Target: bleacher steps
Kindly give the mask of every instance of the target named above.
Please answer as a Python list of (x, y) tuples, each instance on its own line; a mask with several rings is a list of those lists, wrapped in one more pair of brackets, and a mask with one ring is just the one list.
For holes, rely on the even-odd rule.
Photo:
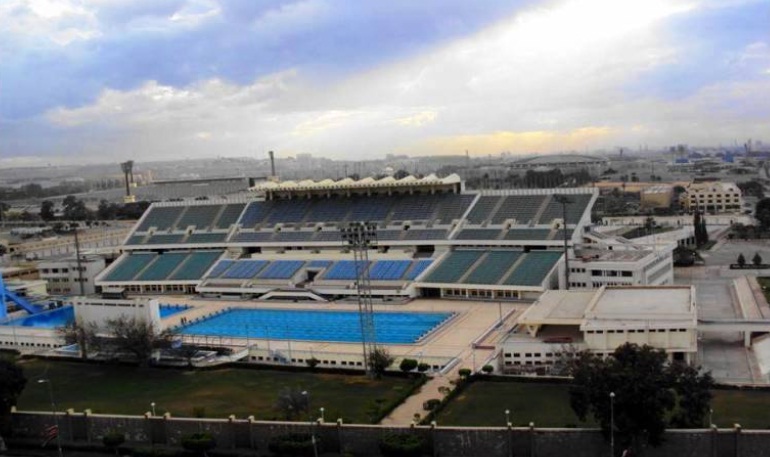
[(503, 285), (505, 280), (517, 269), (524, 260), (528, 254), (523, 252), (518, 258), (504, 274), (500, 278), (496, 284), (497, 285)]
[(549, 205), (553, 197), (550, 195), (543, 199), (540, 207), (533, 217), (530, 225), (537, 225), (546, 209)]
[(486, 251), (476, 260), (456, 282), (459, 284), (464, 284), (467, 278), (478, 266), (484, 262), (489, 255), (490, 251)]

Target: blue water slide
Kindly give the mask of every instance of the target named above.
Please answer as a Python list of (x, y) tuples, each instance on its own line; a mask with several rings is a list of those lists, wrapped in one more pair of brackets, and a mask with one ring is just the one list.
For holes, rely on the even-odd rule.
[(0, 277), (0, 297), (2, 301), (0, 308), (0, 319), (7, 317), (7, 309), (6, 305), (7, 301), (10, 301), (31, 314), (36, 314), (42, 311), (39, 307), (32, 304), (24, 298), (19, 296), (7, 289), (1, 276)]

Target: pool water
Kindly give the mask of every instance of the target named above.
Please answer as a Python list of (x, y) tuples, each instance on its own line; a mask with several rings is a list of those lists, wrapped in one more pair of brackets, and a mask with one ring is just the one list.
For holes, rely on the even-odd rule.
[[(71, 305), (44, 312), (37, 314), (15, 319), (0, 325), (41, 328), (56, 328), (66, 326), (69, 322), (74, 321), (74, 309)], [(162, 320), (177, 313), (183, 312), (191, 308), (189, 305), (160, 305), (160, 316)]]
[[(272, 309), (232, 309), (201, 321), (190, 324), (180, 329), (182, 334), (195, 335), (284, 340), (328, 341), (333, 342), (361, 342), (361, 334), (359, 314), (354, 311), (277, 310)], [(452, 317), (452, 313), (375, 312), (374, 317), (376, 342), (388, 344), (413, 344)]]

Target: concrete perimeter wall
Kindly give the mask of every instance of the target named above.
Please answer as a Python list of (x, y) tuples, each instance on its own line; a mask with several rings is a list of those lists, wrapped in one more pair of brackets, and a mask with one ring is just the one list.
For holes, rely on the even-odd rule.
[[(261, 454), (266, 453), (270, 437), (288, 433), (313, 433), (318, 437), (323, 452), (335, 452), (341, 449), (356, 455), (379, 455), (378, 442), (383, 433), (390, 432), (421, 434), (431, 445), (435, 456), (474, 456), (497, 457), (521, 456), (538, 457), (593, 457), (609, 455), (609, 445), (597, 430), (589, 429), (498, 428), (425, 426), (407, 427), (390, 427), (374, 425), (352, 425), (333, 423), (299, 423), (255, 421), (247, 419), (203, 419), (135, 416), (115, 416), (71, 412), (57, 414), (56, 420), (59, 425), (63, 442), (101, 442), (101, 437), (108, 431), (121, 431), (126, 435), (127, 441), (142, 444), (179, 445), (182, 436), (205, 430), (217, 438), (218, 449), (255, 449)], [(675, 456), (680, 457), (770, 457), (770, 431), (743, 431), (739, 428), (731, 430), (680, 430), (667, 432), (664, 445), (646, 450), (645, 457)], [(44, 429), (55, 422), (52, 413), (30, 412), (14, 412), (13, 417), (14, 434), (18, 437), (39, 438)]]

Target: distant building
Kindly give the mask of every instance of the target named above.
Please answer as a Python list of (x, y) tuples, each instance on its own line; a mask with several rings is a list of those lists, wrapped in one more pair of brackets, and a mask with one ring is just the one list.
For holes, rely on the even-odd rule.
[(673, 284), (674, 280), (672, 254), (675, 244), (671, 243), (669, 246), (652, 249), (624, 249), (618, 250), (596, 249), (584, 249), (576, 250), (574, 259), (570, 259), (570, 288), (596, 289), (606, 286), (661, 286)]
[(700, 210), (709, 213), (740, 213), (743, 208), (743, 201), (741, 191), (735, 183), (725, 182), (692, 182), (686, 188), (685, 193), (680, 196), (680, 200), (685, 208), (690, 211)]
[[(79, 283), (80, 279), (77, 260), (74, 256), (65, 259), (53, 260), (40, 262), (38, 266), (40, 278), (46, 281), (48, 286), (48, 293), (55, 295), (81, 295)], [(105, 261), (103, 257), (91, 255), (81, 255), (81, 262), (83, 289), (83, 294), (92, 294), (96, 292), (94, 279), (105, 267)]]
[(557, 155), (545, 155), (524, 159), (508, 164), (509, 167), (514, 170), (535, 170), (558, 169), (564, 172), (572, 172), (582, 170), (586, 170), (591, 173), (597, 175), (607, 169), (609, 162), (606, 158), (582, 155), (562, 154)]
[(646, 209), (653, 208), (669, 208), (672, 203), (674, 194), (672, 185), (662, 185), (662, 184), (643, 189), (641, 192), (641, 207)]

